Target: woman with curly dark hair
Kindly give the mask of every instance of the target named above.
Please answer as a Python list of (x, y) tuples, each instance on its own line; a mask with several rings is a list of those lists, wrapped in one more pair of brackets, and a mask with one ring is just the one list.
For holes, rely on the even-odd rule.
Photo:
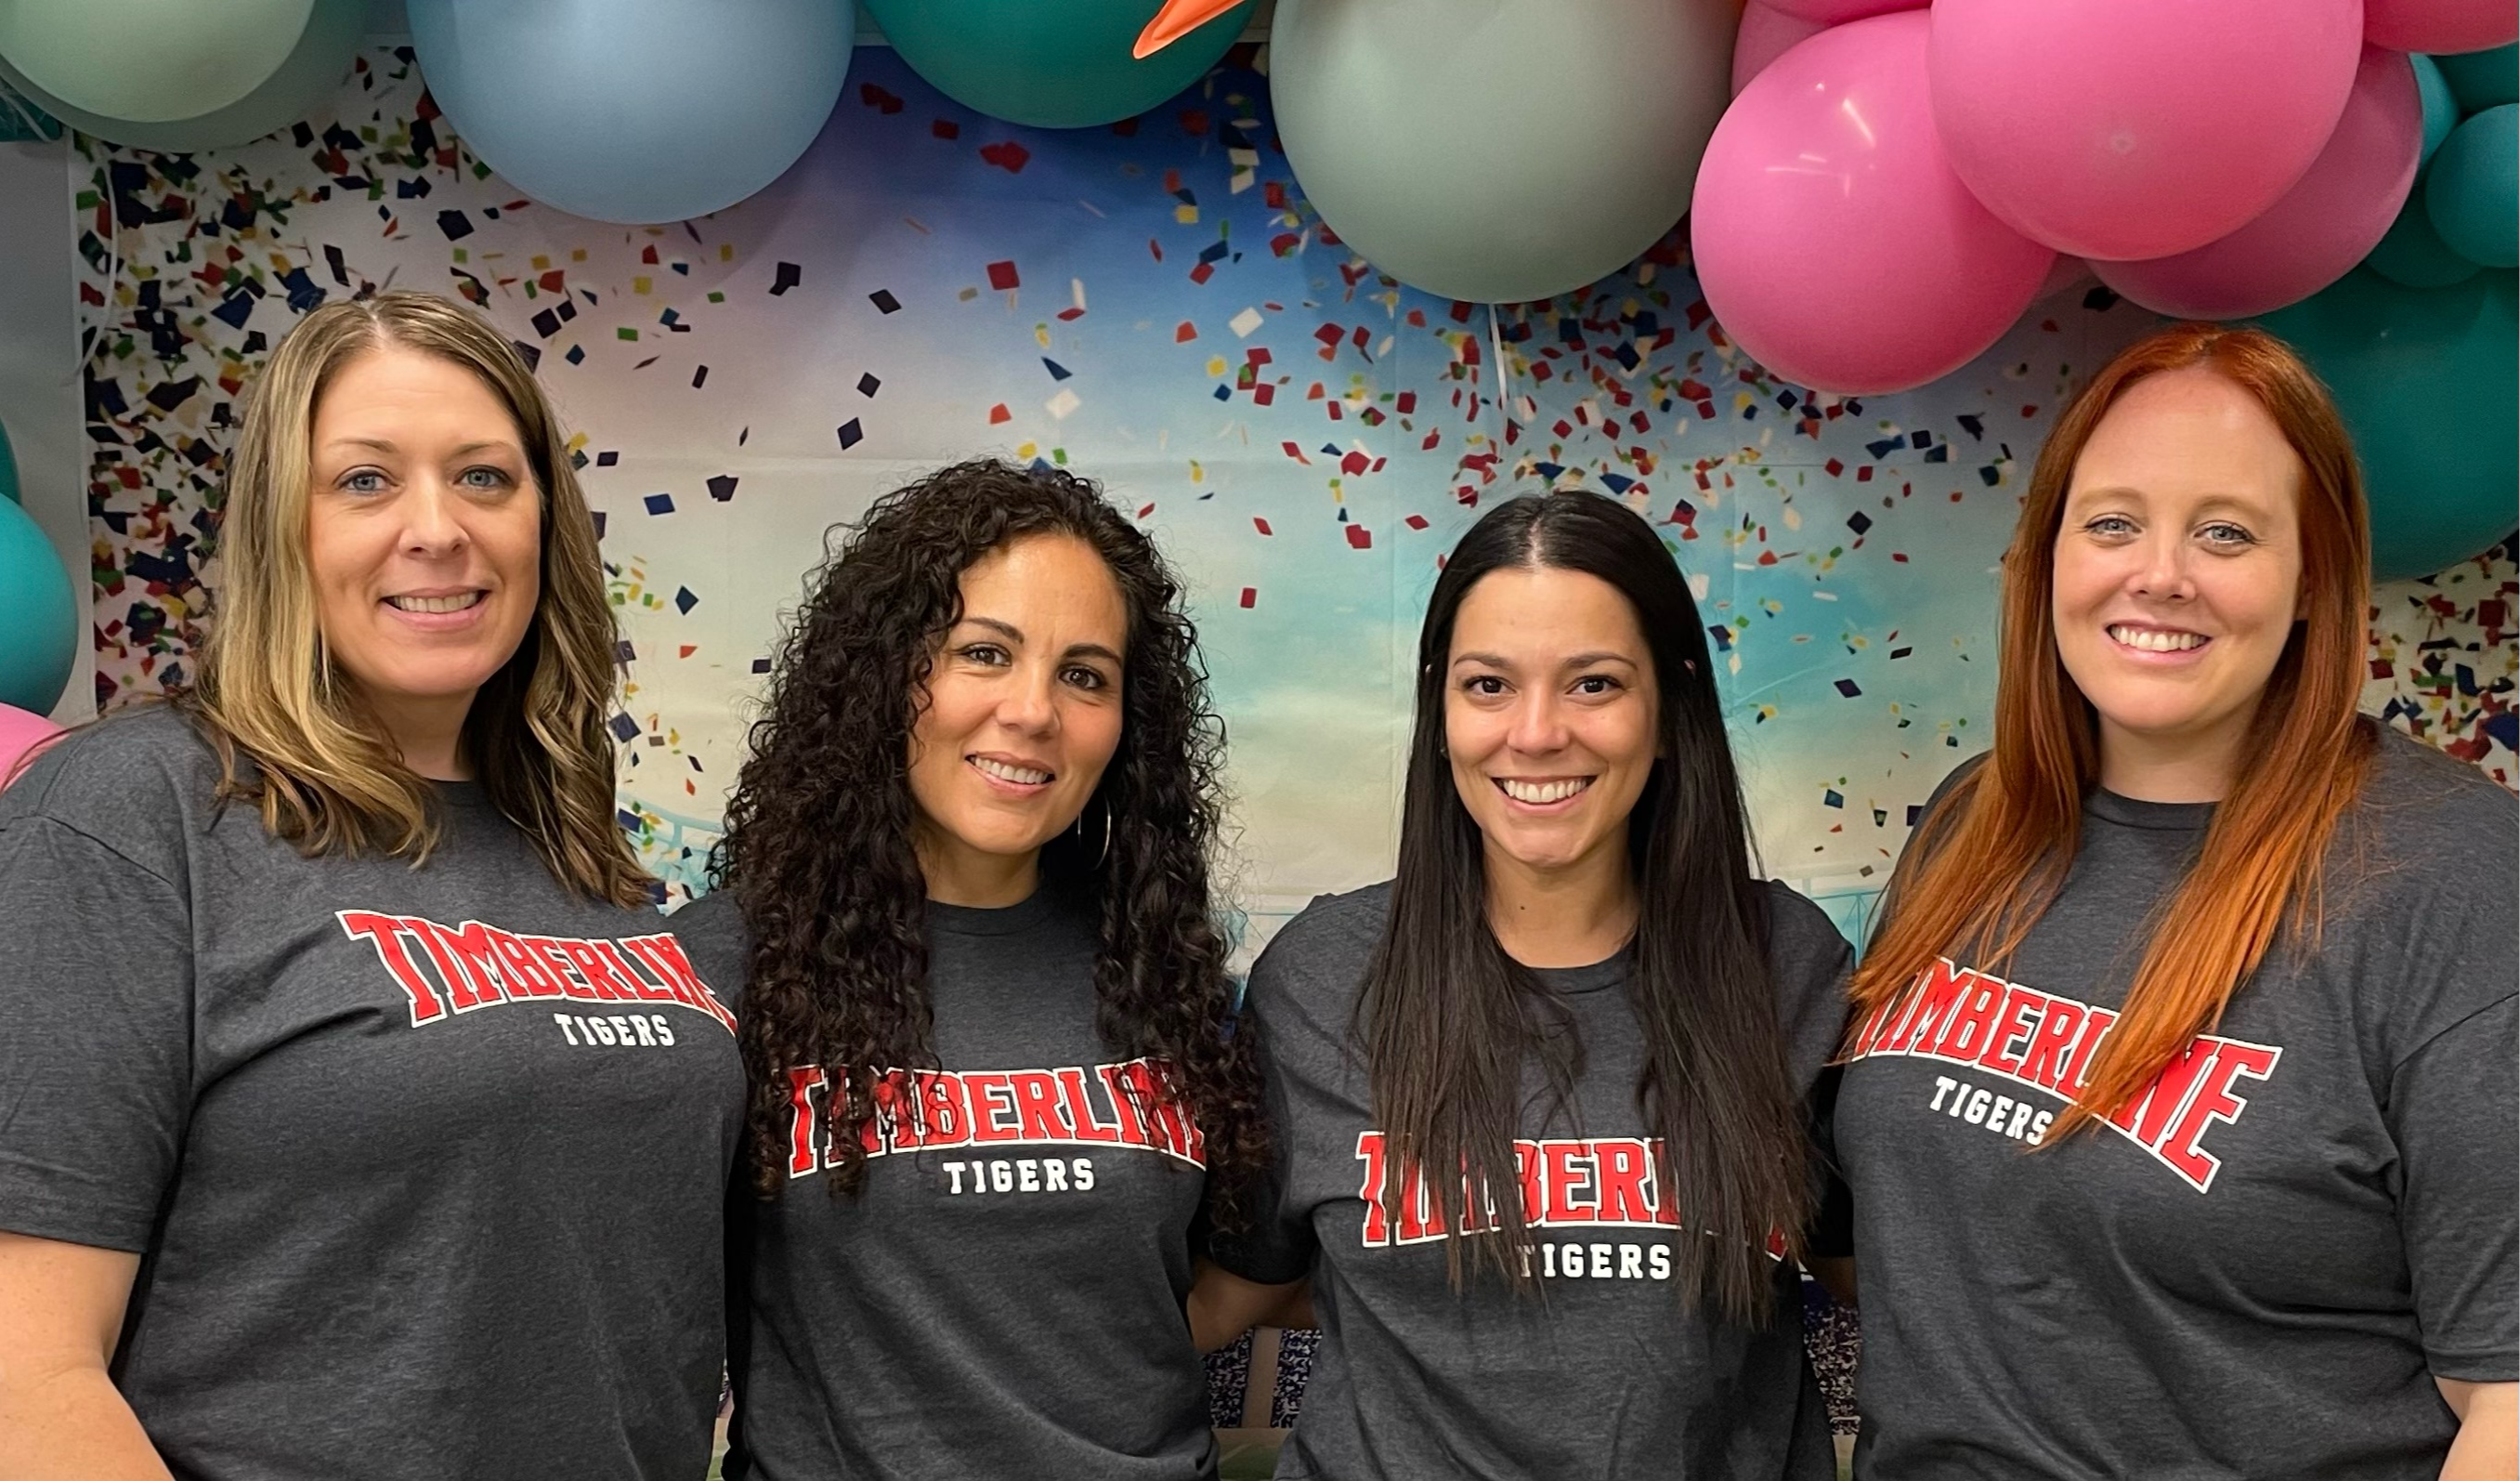
[(881, 499), (816, 578), (780, 659), (715, 862), (719, 888), (674, 921), (713, 981), (742, 982), (740, 1043), (748, 1073), (749, 1195), (736, 1199), (731, 1476), (1193, 1478), (1214, 1474), (1200, 1362), (1184, 1312), (1199, 1227), (1265, 1159), (1254, 1066), (1229, 1028), (1235, 996), (1209, 884), (1223, 742), (1176, 579), (1148, 541), (1084, 479), (983, 461), (949, 467)]

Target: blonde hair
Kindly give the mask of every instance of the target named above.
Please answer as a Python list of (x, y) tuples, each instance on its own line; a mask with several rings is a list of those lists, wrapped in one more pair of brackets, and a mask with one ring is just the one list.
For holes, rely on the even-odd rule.
[(464, 307), (426, 292), (394, 291), (316, 308), (283, 338), (256, 381), (228, 463), (214, 619), (196, 682), (181, 703), (221, 756), (221, 795), (255, 801), (268, 830), (309, 855), (381, 853), (424, 863), (440, 840), (429, 785), (407, 767), (325, 651), (307, 545), (315, 408), (340, 370), (366, 354), (392, 347), (435, 357), (475, 374), (514, 418), (541, 502), (540, 599), (518, 649), (476, 694), (463, 728), (464, 748), (491, 803), (525, 833), (556, 878), (579, 895), (629, 905), (652, 899), (651, 886), (614, 821), (614, 751), (608, 730), (618, 640), (605, 585), (597, 538), (555, 413), (516, 346)]

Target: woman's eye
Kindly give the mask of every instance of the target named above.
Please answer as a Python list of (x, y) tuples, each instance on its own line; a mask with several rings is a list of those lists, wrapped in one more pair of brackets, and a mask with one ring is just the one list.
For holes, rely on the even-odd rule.
[(1579, 694), (1596, 696), (1608, 695), (1616, 692), (1619, 686), (1616, 680), (1604, 675), (1589, 675), (1577, 680), (1574, 687)]
[(2134, 522), (2123, 516), (2105, 515), (2092, 519), (2085, 526), (2088, 532), (2105, 536), (2117, 536), (2131, 534), (2137, 530)]
[(345, 492), (360, 493), (382, 492), (385, 486), (384, 477), (382, 472), (374, 470), (357, 470), (345, 474), (337, 481), (337, 487)]
[(1090, 667), (1076, 666), (1065, 671), (1065, 681), (1078, 688), (1090, 691), (1099, 691), (1107, 687), (1104, 676)]
[(2208, 542), (2217, 545), (2235, 548), (2255, 544), (2255, 537), (2244, 527), (2228, 522), (2217, 522), (2205, 526), (2200, 532)]
[(1505, 683), (1501, 678), (1491, 675), (1477, 675), (1464, 680), (1462, 687), (1465, 693), (1483, 696), (1497, 696), (1505, 692)]
[(500, 470), (484, 466), (468, 469), (459, 478), (468, 487), (479, 489), (494, 489), (508, 487), (512, 481), (508, 474)]
[(981, 643), (968, 645), (960, 650), (958, 655), (968, 661), (982, 665), (997, 666), (1005, 664), (1008, 660), (1006, 651), (997, 645)]

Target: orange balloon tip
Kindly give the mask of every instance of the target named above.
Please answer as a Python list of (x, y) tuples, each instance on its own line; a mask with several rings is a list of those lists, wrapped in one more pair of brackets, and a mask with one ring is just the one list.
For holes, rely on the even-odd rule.
[(1243, 0), (1166, 0), (1165, 4), (1141, 32), (1133, 47), (1133, 59), (1144, 60), (1241, 4)]

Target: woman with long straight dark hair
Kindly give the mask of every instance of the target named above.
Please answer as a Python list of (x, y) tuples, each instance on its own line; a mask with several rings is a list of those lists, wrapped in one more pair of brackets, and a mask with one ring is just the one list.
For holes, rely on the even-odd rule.
[(1466, 533), (1438, 579), (1423, 625), (1398, 872), (1388, 884), (1316, 901), (1279, 934), (1252, 969), (1245, 1023), (1256, 1030), (1277, 1128), (1276, 1215), (1216, 1250), (1192, 1309), (1217, 1333), (1309, 1276), (1324, 1341), (1280, 1474), (1319, 1477), (1826, 1477), (1833, 1471), (1824, 1414), (1801, 1352), (1794, 1264), (1813, 1195), (1805, 1100), (1842, 1022), (1847, 947), (1814, 905), (1753, 875), (1745, 820), (1699, 615), (1670, 556), (1643, 519), (1599, 495), (1568, 493), (1503, 503)]

